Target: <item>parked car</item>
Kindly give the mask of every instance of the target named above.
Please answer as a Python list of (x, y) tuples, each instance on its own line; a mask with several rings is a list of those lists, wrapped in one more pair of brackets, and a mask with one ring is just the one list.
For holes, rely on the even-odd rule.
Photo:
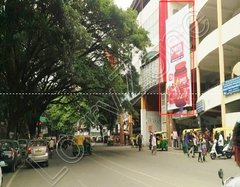
[(0, 168), (0, 187), (2, 187), (3, 179), (1, 166)]
[(7, 168), (11, 170), (13, 172), (15, 172), (16, 169), (19, 163), (20, 163), (18, 158), (18, 154), (16, 149), (13, 148), (16, 147), (13, 140), (10, 140), (6, 139), (4, 140), (0, 140), (0, 161), (3, 161), (7, 164)]
[(48, 166), (49, 154), (48, 149), (48, 145), (47, 141), (40, 139), (38, 140), (31, 140), (28, 145), (28, 149), (27, 153), (26, 162), (25, 162), (27, 166), (37, 163), (42, 163), (46, 165), (44, 166)]
[(20, 146), (22, 154), (22, 156), (26, 156), (27, 152), (28, 143), (28, 139), (18, 139), (18, 142)]
[(0, 161), (0, 187), (2, 187), (3, 181), (2, 168), (2, 167), (6, 167), (7, 166), (5, 162), (4, 161)]
[(0, 187), (2, 187), (3, 179), (1, 165), (0, 168)]

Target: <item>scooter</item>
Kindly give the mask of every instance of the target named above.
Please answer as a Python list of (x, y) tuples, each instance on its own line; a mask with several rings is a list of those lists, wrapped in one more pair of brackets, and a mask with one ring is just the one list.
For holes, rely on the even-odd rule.
[(217, 146), (217, 140), (214, 140), (210, 153), (210, 156), (212, 160), (214, 160), (218, 157), (225, 157), (225, 155), (227, 159), (230, 159), (232, 157), (233, 153), (233, 145), (232, 147), (231, 141), (223, 148), (222, 152), (218, 152), (216, 148)]
[(225, 180), (223, 179), (224, 173), (223, 175), (223, 171), (221, 168), (218, 172), (218, 175), (219, 177), (222, 181), (222, 185), (225, 187), (236, 187), (240, 185), (240, 176), (232, 177), (230, 177)]

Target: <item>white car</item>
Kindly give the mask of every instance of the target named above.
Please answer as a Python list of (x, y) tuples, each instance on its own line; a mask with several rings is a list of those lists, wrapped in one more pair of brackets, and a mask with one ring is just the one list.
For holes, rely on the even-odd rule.
[(35, 163), (44, 163), (46, 167), (47, 165), (48, 167), (48, 161), (49, 157), (48, 150), (48, 145), (47, 141), (43, 140), (33, 140), (29, 142), (28, 147), (28, 151), (25, 164), (27, 165), (25, 166), (29, 166)]
[(5, 162), (4, 161), (0, 161), (0, 187), (2, 187), (3, 181), (2, 168), (3, 167), (7, 166)]
[(3, 179), (1, 166), (0, 168), (0, 187), (2, 187)]

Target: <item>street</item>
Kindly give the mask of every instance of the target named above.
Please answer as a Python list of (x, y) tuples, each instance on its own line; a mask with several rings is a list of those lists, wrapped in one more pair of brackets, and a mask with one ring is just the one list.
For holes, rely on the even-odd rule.
[[(180, 150), (173, 150), (170, 148), (168, 152), (158, 150), (157, 155), (152, 155), (148, 148), (144, 146), (143, 151), (139, 152), (137, 148), (132, 148), (128, 146), (116, 146), (110, 147), (100, 144), (98, 144), (93, 147), (93, 154), (89, 156), (85, 156), (76, 163), (71, 160), (63, 161), (55, 151), (53, 157), (49, 162), (49, 167), (39, 167), (35, 169), (31, 168), (20, 167), (15, 173), (8, 172), (4, 172), (4, 182), (3, 187), (43, 187), (51, 186), (62, 187), (70, 186), (75, 187), (92, 187), (96, 186), (101, 187), (108, 187), (112, 186), (121, 187), (123, 186), (128, 187), (156, 186), (171, 187), (201, 187), (206, 186), (217, 187), (221, 186), (221, 181), (218, 177), (217, 171), (222, 168), (224, 172), (224, 179), (239, 173), (239, 169), (234, 162), (234, 158), (228, 160), (224, 159), (211, 160), (208, 154), (207, 158), (207, 162), (203, 163), (198, 162), (196, 157), (194, 158), (189, 158)], [(70, 156), (70, 147), (68, 153)], [(62, 158), (64, 154), (60, 154)]]

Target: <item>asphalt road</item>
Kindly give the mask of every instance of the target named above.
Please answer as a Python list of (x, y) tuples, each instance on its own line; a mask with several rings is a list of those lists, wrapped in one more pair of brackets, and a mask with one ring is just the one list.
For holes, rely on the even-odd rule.
[(35, 169), (31, 168), (20, 167), (15, 173), (7, 172), (4, 173), (4, 182), (3, 187), (49, 187), (53, 186), (60, 187), (130, 187), (145, 187), (143, 186), (152, 187), (217, 187), (221, 186), (221, 181), (218, 177), (217, 172), (221, 167), (223, 169), (225, 178), (240, 173), (239, 169), (234, 162), (233, 158), (231, 159), (223, 159), (211, 160), (208, 155), (206, 163), (199, 163), (196, 158), (188, 158), (181, 150), (158, 151), (156, 155), (151, 155), (150, 151), (145, 146), (143, 151), (139, 152), (136, 148), (122, 146), (112, 147), (108, 147), (100, 144), (93, 147), (94, 151), (91, 156), (85, 156), (81, 159), (75, 159), (71, 157), (70, 149), (65, 153), (58, 153), (54, 152), (53, 158), (49, 162), (49, 167), (36, 167)]

